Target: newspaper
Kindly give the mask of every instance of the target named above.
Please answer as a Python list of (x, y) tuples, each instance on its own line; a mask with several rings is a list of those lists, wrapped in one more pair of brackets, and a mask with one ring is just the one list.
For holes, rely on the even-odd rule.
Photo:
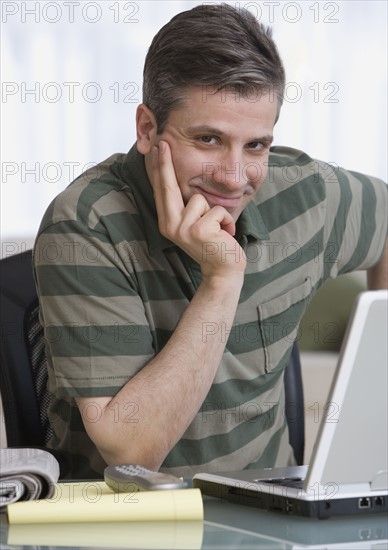
[(39, 449), (27, 448), (6, 448), (0, 450), (0, 508), (17, 501), (22, 500), (33, 500), (47, 498), (53, 495), (55, 488), (54, 484), (58, 481), (59, 475), (59, 464), (55, 457), (47, 451)]

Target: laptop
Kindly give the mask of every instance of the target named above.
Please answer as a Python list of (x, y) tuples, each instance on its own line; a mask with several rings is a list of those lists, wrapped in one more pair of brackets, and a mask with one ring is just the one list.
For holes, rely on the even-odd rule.
[(197, 473), (193, 478), (193, 486), (200, 488), (203, 494), (221, 498), (232, 502), (293, 515), (321, 518), (339, 515), (369, 514), (388, 511), (388, 380), (387, 376), (388, 364), (388, 290), (362, 292), (355, 302), (342, 346), (337, 367), (309, 465), (280, 468), (250, 469), (213, 474), (207, 473)]

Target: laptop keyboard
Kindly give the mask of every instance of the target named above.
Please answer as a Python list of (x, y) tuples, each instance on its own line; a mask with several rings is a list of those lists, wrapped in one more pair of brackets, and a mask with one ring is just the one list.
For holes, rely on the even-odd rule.
[(282, 477), (284, 478), (255, 479), (252, 481), (260, 483), (273, 484), (283, 486), (294, 487), (292, 488), (302, 489), (303, 487), (304, 480), (303, 478), (295, 477)]

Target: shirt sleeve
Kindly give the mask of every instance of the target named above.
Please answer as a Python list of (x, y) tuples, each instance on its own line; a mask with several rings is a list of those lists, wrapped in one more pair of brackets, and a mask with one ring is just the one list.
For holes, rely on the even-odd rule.
[(380, 179), (337, 167), (333, 167), (323, 163), (318, 163), (324, 174), (323, 178), (326, 190), (326, 228), (324, 258), (326, 276), (332, 277), (353, 271), (368, 269), (378, 262), (383, 252), (387, 234), (387, 185)]
[[(271, 147), (268, 176), (258, 194), (258, 200), (267, 228), (283, 224), (285, 231), (289, 231), (288, 219), (296, 215), (294, 226), (299, 228), (300, 233), (293, 237), (296, 243), (302, 243), (313, 234), (315, 252), (314, 261), (319, 268), (318, 287), (326, 280), (351, 271), (368, 269), (378, 262), (383, 252), (387, 234), (388, 189), (386, 183), (378, 178), (362, 174), (339, 167), (333, 163), (329, 163), (314, 159), (302, 151), (284, 146)], [(268, 205), (272, 205), (268, 216)], [(292, 238), (285, 234), (284, 239)]]

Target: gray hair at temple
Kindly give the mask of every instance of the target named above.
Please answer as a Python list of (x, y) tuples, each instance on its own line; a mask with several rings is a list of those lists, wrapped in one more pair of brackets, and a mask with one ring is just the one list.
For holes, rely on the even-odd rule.
[(225, 4), (201, 5), (177, 15), (157, 33), (151, 44), (145, 60), (143, 87), (143, 103), (149, 107), (155, 116), (159, 135), (163, 130), (171, 110), (184, 106), (185, 89), (194, 86), (202, 87), (205, 101), (208, 90), (233, 92), (244, 97), (249, 101), (256, 101), (264, 94), (270, 93), (278, 103), (277, 119), (282, 105), (285, 82), (285, 74), (282, 62), (272, 36), (272, 30), (256, 20), (252, 13), (245, 9), (237, 9)]

